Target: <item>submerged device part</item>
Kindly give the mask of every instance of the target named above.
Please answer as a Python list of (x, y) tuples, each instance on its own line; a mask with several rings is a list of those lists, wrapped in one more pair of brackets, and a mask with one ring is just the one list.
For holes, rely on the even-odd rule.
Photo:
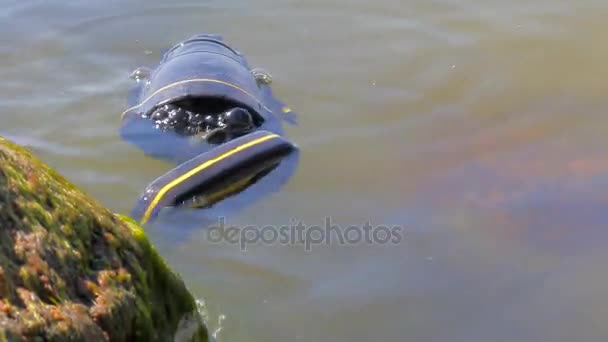
[(187, 136), (198, 136), (211, 144), (220, 144), (225, 142), (230, 139), (246, 134), (256, 128), (252, 115), (247, 109), (239, 107), (234, 107), (219, 113), (205, 114), (192, 111), (179, 104), (170, 103), (159, 107), (149, 114), (143, 117), (153, 121), (156, 129), (166, 131), (172, 131), (180, 135)]
[[(146, 82), (138, 82), (130, 103), (131, 107), (123, 113), (123, 119), (136, 118), (145, 118), (151, 116), (155, 110), (163, 105), (193, 102), (197, 108), (192, 112), (206, 115), (239, 107), (247, 109), (258, 127), (267, 122), (271, 127), (262, 127), (277, 133), (280, 128), (273, 122), (282, 120), (284, 104), (273, 96), (267, 80), (259, 72), (254, 74), (243, 55), (226, 44), (219, 36), (202, 34), (194, 36), (176, 45), (164, 55), (159, 65), (146, 76)], [(218, 102), (223, 105), (224, 109), (216, 112)]]
[(209, 34), (198, 34), (179, 43), (164, 54), (159, 64), (153, 68), (139, 68), (131, 77), (136, 81), (129, 94), (128, 108), (122, 113), (120, 136), (152, 157), (169, 161), (178, 166), (152, 183), (141, 197), (132, 214), (144, 223), (152, 219), (165, 207), (220, 208), (225, 204), (236, 207), (243, 206), (240, 200), (252, 202), (258, 197), (281, 187), (293, 173), (298, 160), (295, 146), (280, 136), (283, 132), (282, 120), (295, 124), (296, 114), (273, 94), (271, 87), (272, 77), (264, 70), (251, 68), (244, 55), (225, 43), (220, 36)]
[(257, 131), (229, 141), (180, 165), (151, 183), (141, 197), (132, 213), (133, 217), (145, 224), (155, 217), (162, 208), (179, 206), (184, 204), (199, 207), (208, 207), (214, 203), (245, 189), (270, 170), (283, 158), (296, 149), (294, 145), (277, 134), (266, 131)]

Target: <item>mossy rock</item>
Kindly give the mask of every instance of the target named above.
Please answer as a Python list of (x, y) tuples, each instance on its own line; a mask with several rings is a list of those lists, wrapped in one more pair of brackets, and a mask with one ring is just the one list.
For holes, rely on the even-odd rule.
[(44, 164), (26, 150), (0, 137), (0, 341), (173, 341), (178, 334), (182, 340), (207, 341), (207, 332), (197, 311), (197, 304), (180, 278), (171, 271), (149, 242), (144, 232), (136, 223), (125, 217), (113, 214)]

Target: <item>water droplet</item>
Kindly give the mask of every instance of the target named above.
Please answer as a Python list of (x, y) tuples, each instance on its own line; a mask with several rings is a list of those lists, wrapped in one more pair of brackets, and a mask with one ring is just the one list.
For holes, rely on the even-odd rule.
[(222, 314), (221, 313), (218, 317), (217, 324), (217, 328), (212, 333), (212, 338), (216, 341), (218, 340), (218, 336), (222, 331), (224, 327), (223, 325), (226, 318), (226, 316)]
[(139, 67), (131, 73), (130, 78), (136, 81), (136, 82), (140, 82), (148, 79), (151, 73), (151, 69), (150, 69), (146, 67)]
[(269, 85), (272, 83), (272, 78), (271, 74), (267, 71), (263, 69), (259, 68), (257, 68), (250, 71), (258, 83)]

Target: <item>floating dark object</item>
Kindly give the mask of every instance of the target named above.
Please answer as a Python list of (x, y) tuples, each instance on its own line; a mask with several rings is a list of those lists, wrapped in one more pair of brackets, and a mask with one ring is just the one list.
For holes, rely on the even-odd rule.
[(243, 55), (227, 45), (217, 35), (197, 35), (171, 48), (163, 57), (159, 65), (153, 70), (141, 68), (132, 74), (137, 82), (128, 101), (131, 107), (122, 114), (121, 136), (153, 157), (175, 161), (178, 166), (151, 184), (141, 198), (133, 214), (144, 223), (154, 217), (162, 207), (187, 205), (192, 207), (207, 208), (217, 202), (240, 192), (255, 183), (261, 177), (271, 176), (273, 170), (284, 158), (297, 148), (283, 138), (282, 120), (295, 123), (295, 114), (282, 102), (275, 98), (270, 87), (271, 79), (269, 74), (259, 69), (251, 69)]

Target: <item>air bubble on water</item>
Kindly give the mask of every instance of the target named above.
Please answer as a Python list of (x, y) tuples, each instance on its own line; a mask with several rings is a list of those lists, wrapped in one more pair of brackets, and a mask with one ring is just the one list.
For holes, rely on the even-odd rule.
[(205, 300), (201, 298), (196, 300), (197, 310), (204, 323), (210, 331), (210, 341), (215, 342), (219, 342), (218, 336), (223, 329), (224, 325), (224, 321), (226, 320), (226, 315), (222, 314), (218, 314), (216, 322), (212, 322), (212, 315), (208, 306)]
[(131, 73), (130, 78), (134, 80), (139, 83), (139, 82), (148, 80), (149, 77), (151, 73), (151, 69), (150, 69), (146, 67), (139, 67)]
[(226, 318), (226, 316), (222, 314), (218, 316), (217, 327), (213, 332), (211, 335), (214, 340), (217, 341), (219, 333), (223, 330), (223, 323)]
[(259, 68), (257, 68), (250, 71), (258, 83), (263, 84), (270, 85), (272, 82), (272, 75), (266, 70)]

